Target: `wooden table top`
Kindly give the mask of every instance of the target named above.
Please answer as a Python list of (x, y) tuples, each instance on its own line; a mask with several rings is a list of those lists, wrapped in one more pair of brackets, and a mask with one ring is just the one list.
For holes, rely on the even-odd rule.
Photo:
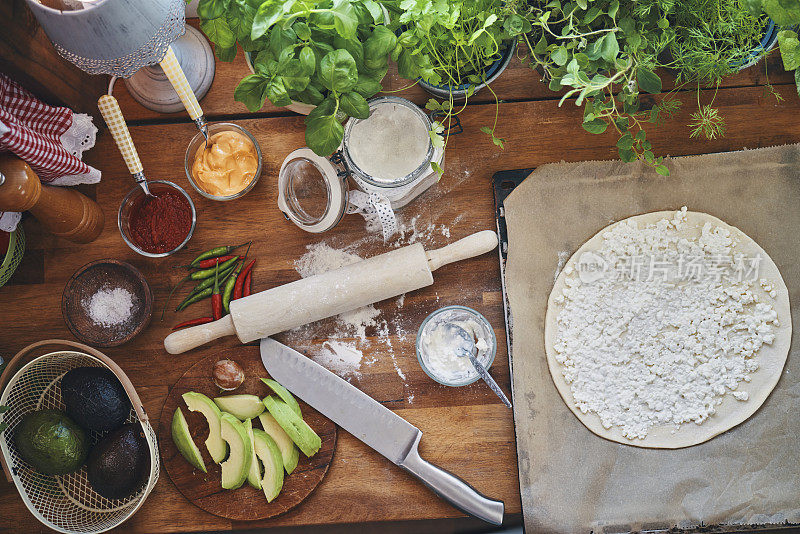
[[(366, 256), (389, 249), (376, 234), (367, 234), (360, 216), (347, 216), (337, 228), (320, 236), (305, 233), (284, 219), (276, 205), (276, 176), (285, 155), (303, 145), (303, 117), (267, 105), (260, 113), (250, 114), (232, 96), (234, 87), (247, 72), (241, 53), (232, 64), (218, 63), (214, 85), (201, 104), (210, 120), (234, 120), (251, 131), (261, 144), (265, 165), (260, 181), (248, 195), (229, 204), (206, 200), (189, 187), (183, 168), (184, 149), (196, 130), (185, 114), (161, 115), (145, 110), (131, 99), (120, 82), (116, 90), (149, 179), (170, 179), (187, 189), (198, 207), (198, 226), (187, 248), (169, 259), (151, 260), (137, 255), (123, 243), (115, 222), (119, 202), (133, 184), (107, 131), (102, 131), (86, 159), (104, 172), (100, 185), (82, 189), (95, 196), (106, 214), (106, 227), (95, 243), (79, 246), (43, 233), (31, 217), (23, 223), (29, 241), (24, 261), (9, 284), (0, 289), (4, 311), (0, 339), (1, 354), (7, 358), (27, 344), (46, 338), (72, 338), (60, 315), (60, 296), (69, 275), (87, 262), (105, 257), (131, 262), (142, 271), (152, 287), (159, 311), (170, 288), (184, 273), (171, 269), (211, 246), (254, 240), (250, 256), (258, 259), (252, 280), (256, 292), (299, 278), (292, 264), (312, 244), (322, 241), (337, 249), (353, 244), (355, 251)], [(428, 460), (460, 476), (489, 497), (505, 500), (508, 525), (522, 523), (512, 413), (482, 384), (450, 389), (432, 382), (419, 367), (414, 352), (415, 331), (426, 314), (451, 303), (473, 307), (485, 315), (494, 327), (499, 347), (491, 373), (506, 392), (510, 385), (497, 254), (493, 253), (445, 267), (435, 273), (435, 285), (409, 294), (402, 304), (394, 298), (377, 305), (391, 332), (387, 338), (368, 328), (369, 343), (363, 349), (366, 363), (353, 383), (422, 430), (421, 454)], [(535, 167), (550, 162), (617, 158), (614, 135), (589, 135), (580, 125), (582, 110), (569, 101), (562, 106), (534, 72), (515, 61), (493, 86), (502, 101), (497, 135), (506, 139), (506, 150), (496, 149), (478, 127), (491, 124), (496, 109), (489, 93), (479, 93), (462, 116), (464, 133), (450, 137), (443, 180), (399, 213), (402, 223), (415, 226), (425, 247), (439, 247), (480, 229), (495, 228), (490, 178), (498, 170)], [(313, 531), (351, 531), (355, 522), (361, 530), (436, 532), (486, 528), (432, 495), (423, 485), (342, 430), (330, 471), (314, 494), (295, 510), (269, 521), (235, 522), (209, 515), (186, 501), (164, 473), (140, 511), (119, 529), (140, 532), (219, 531), (272, 527), (308, 527)], [(800, 142), (797, 120), (800, 104), (793, 80), (782, 72), (778, 58), (771, 57), (769, 78), (781, 102), (764, 88), (764, 63), (729, 78), (715, 97), (727, 125), (726, 137), (712, 141), (690, 139), (687, 127), (696, 97), (694, 90), (677, 93), (685, 105), (674, 119), (647, 132), (657, 153), (679, 155), (716, 152)], [(136, 387), (152, 420), (158, 419), (169, 388), (195, 362), (220, 348), (237, 346), (231, 338), (177, 357), (166, 354), (161, 343), (173, 324), (206, 311), (200, 304), (179, 315), (169, 312), (161, 323), (156, 313), (150, 327), (130, 344), (105, 351), (123, 368)], [(0, 530), (33, 532), (45, 530), (26, 509), (12, 484), (0, 481)], [(278, 338), (304, 351), (317, 346), (336, 330), (333, 319)], [(427, 98), (417, 87), (398, 93), (422, 104)], [(392, 73), (384, 88), (399, 88), (403, 82)], [(707, 103), (714, 91), (703, 91), (702, 100)]]

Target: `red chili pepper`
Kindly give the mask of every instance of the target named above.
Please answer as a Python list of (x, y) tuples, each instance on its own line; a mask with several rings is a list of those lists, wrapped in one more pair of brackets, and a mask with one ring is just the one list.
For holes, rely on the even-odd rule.
[(247, 276), (244, 283), (243, 293), (243, 297), (245, 297), (250, 296), (251, 292), (251, 283), (252, 271), (250, 271), (247, 275)]
[(211, 301), (212, 305), (212, 316), (214, 320), (219, 320), (222, 316), (222, 296), (220, 293), (218, 275), (219, 267), (218, 265), (215, 271), (215, 280), (214, 287), (212, 293), (212, 297)]
[(210, 322), (214, 319), (211, 317), (201, 317), (199, 318), (191, 319), (178, 324), (171, 328), (173, 331), (181, 328), (199, 325), (205, 324)]
[(212, 258), (198, 262), (196, 265), (187, 265), (186, 268), (202, 269), (213, 268), (218, 263), (223, 263), (233, 258), (239, 258), (235, 255), (225, 255), (216, 258)]
[(239, 275), (236, 281), (235, 288), (234, 286), (233, 300), (243, 297), (243, 287), (245, 280), (251, 271), (253, 267), (256, 260), (254, 258), (242, 271)]

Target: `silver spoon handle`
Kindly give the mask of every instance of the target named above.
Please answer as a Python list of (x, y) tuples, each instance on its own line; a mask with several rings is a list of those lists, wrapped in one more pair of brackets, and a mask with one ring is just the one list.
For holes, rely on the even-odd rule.
[(472, 364), (481, 377), (495, 394), (498, 396), (507, 407), (512, 408), (512, 404), (501, 389), (488, 372), (478, 361), (475, 355), (470, 355), (469, 357)]

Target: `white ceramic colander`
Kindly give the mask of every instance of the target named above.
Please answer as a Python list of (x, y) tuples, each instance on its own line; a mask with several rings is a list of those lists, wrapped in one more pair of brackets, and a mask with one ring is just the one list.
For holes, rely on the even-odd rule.
[[(52, 529), (66, 533), (97, 533), (106, 531), (119, 525), (135, 513), (155, 486), (159, 475), (159, 458), (156, 436), (133, 385), (119, 366), (104, 354), (86, 345), (66, 340), (45, 340), (28, 346), (13, 357), (0, 378), (0, 405), (7, 405), (10, 409), (0, 416), (0, 421), (8, 423), (9, 427), (0, 436), (0, 462), (9, 481), (13, 481), (28, 509), (41, 522)], [(67, 371), (82, 366), (106, 367), (112, 371), (121, 382), (133, 406), (126, 422), (141, 424), (150, 450), (150, 472), (146, 483), (137, 493), (125, 499), (109, 500), (94, 491), (88, 481), (85, 466), (76, 472), (65, 475), (51, 476), (38, 473), (18, 455), (13, 438), (16, 427), (26, 413), (41, 409), (65, 409), (61, 396), (60, 380)], [(46, 345), (66, 346), (76, 350), (63, 350), (33, 357), (33, 350)], [(87, 435), (93, 445), (100, 439), (102, 433), (91, 432)]]

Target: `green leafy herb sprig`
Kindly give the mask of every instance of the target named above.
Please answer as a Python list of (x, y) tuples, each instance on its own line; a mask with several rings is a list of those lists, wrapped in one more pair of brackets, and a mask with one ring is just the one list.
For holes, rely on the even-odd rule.
[[(695, 84), (698, 95), (697, 111), (691, 114), (690, 138), (703, 137), (709, 140), (724, 136), (725, 128), (724, 118), (713, 104), (717, 90), (723, 78), (735, 72), (743, 65), (766, 54), (759, 46), (770, 20), (764, 15), (754, 15), (738, 0), (683, 0), (670, 5), (667, 15), (671, 25), (665, 32), (670, 41), (663, 66), (677, 71), (677, 90), (689, 84)], [(715, 88), (714, 96), (709, 104), (701, 104), (699, 98), (703, 86)]]
[[(520, 0), (386, 0), (382, 2), (393, 15), (390, 27), (399, 34), (398, 43), (391, 56), (397, 63), (399, 74), (408, 80), (421, 79), (430, 84), (449, 87), (449, 97), (443, 103), (431, 98), (425, 108), (437, 113), (441, 124), (438, 130), (445, 130), (445, 145), (453, 119), (464, 110), (477, 85), (486, 83), (486, 70), (506, 52), (520, 36), (531, 29), (530, 23), (516, 12)], [(493, 125), (482, 127), (481, 131), (491, 136), (494, 144), (502, 148), (504, 140), (495, 136), (499, 113), (499, 100), (491, 87), (487, 86), (495, 98), (495, 117)], [(453, 95), (453, 88), (469, 85), (463, 102)]]
[(612, 0), (532, 0), (526, 16), (532, 25), (532, 31), (525, 36), (530, 52), (529, 61), (532, 67), (540, 71), (553, 91), (566, 90), (559, 104), (575, 97), (575, 104), (584, 108), (583, 128), (591, 133), (602, 134), (611, 126), (619, 135), (617, 146), (621, 160), (629, 162), (640, 159), (653, 166), (659, 174), (668, 175), (662, 156), (655, 156), (644, 128), (645, 123), (659, 123), (677, 111), (680, 101), (668, 99), (648, 109), (642, 109), (639, 92), (657, 94), (662, 92), (662, 81), (654, 71), (658, 64), (658, 55), (668, 43), (663, 30), (670, 26), (660, 1), (644, 0), (640, 2)]
[(800, 42), (796, 28), (800, 23), (800, 1), (796, 0), (742, 0), (751, 10), (755, 15), (763, 13), (770, 17), (781, 29), (778, 34), (778, 43), (783, 64), (785, 71), (793, 71), (798, 93), (800, 96)]
[(306, 145), (321, 156), (330, 156), (339, 146), (343, 137), (342, 121), (349, 117), (366, 118), (370, 115), (367, 99), (381, 91), (381, 82), (388, 69), (388, 56), (397, 45), (397, 36), (384, 25), (384, 13), (379, 3), (373, 0), (201, 0), (198, 6), (202, 29), (215, 45), (219, 59), (232, 60), (236, 53), (236, 42), (252, 54), (254, 74), (244, 78), (236, 88), (233, 98), (245, 104), (250, 111), (260, 110), (267, 98), (276, 106), (288, 106), (294, 101), (316, 106), (306, 119)]

